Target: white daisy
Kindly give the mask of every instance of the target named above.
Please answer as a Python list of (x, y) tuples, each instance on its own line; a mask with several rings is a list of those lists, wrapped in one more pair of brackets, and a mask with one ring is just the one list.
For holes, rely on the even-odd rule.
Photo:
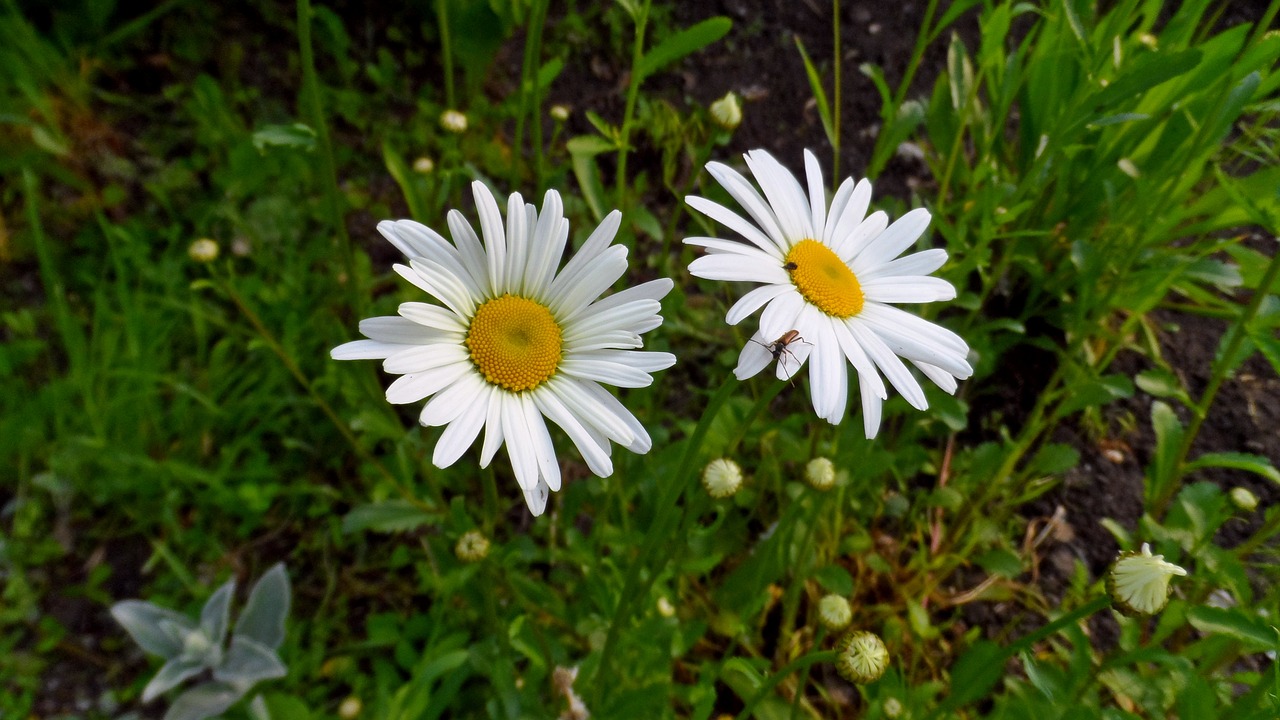
[(509, 197), (506, 227), (494, 196), (481, 182), (472, 183), (484, 242), (456, 209), (447, 215), (453, 243), (423, 225), (407, 220), (381, 222), (377, 229), (409, 258), (409, 265), (395, 265), (396, 272), (443, 304), (401, 303), (398, 317), (374, 317), (359, 323), (367, 339), (347, 343), (331, 350), (334, 359), (383, 359), (386, 372), (402, 375), (386, 389), (388, 402), (402, 404), (429, 398), (419, 417), (424, 426), (447, 426), (434, 450), (433, 463), (442, 469), (454, 463), (485, 429), (480, 466), (487, 466), (503, 443), (532, 514), (543, 513), (550, 490), (560, 490), (561, 474), (544, 416), (565, 430), (595, 475), (611, 475), (611, 440), (639, 454), (649, 451), (652, 442), (642, 425), (601, 383), (624, 387), (644, 387), (652, 383), (651, 373), (670, 367), (676, 359), (669, 353), (636, 351), (643, 345), (640, 335), (661, 325), (660, 300), (674, 286), (669, 279), (651, 281), (597, 300), (627, 270), (627, 248), (611, 244), (620, 223), (620, 212), (611, 213), (560, 272), (556, 272), (570, 233), (558, 192), (547, 191), (541, 213), (515, 193)]
[(946, 261), (947, 253), (937, 248), (898, 258), (923, 233), (931, 217), (925, 209), (912, 210), (890, 226), (883, 211), (866, 216), (871, 194), (871, 182), (845, 179), (827, 208), (822, 175), (814, 155), (805, 150), (808, 195), (793, 175), (764, 150), (748, 152), (745, 160), (765, 196), (740, 174), (722, 163), (708, 163), (708, 171), (751, 216), (754, 224), (728, 208), (699, 196), (686, 198), (690, 206), (741, 235), (748, 243), (704, 237), (685, 238), (684, 243), (704, 247), (708, 254), (691, 262), (690, 273), (708, 279), (763, 283), (733, 305), (725, 318), (732, 326), (764, 307), (758, 331), (742, 350), (735, 373), (740, 380), (756, 374), (777, 358), (777, 377), (788, 380), (808, 358), (812, 402), (818, 415), (836, 425), (842, 418), (848, 401), (846, 358), (858, 373), (867, 439), (877, 435), (886, 389), (879, 372), (918, 410), (928, 408), (923, 389), (900, 358), (904, 358), (950, 394), (971, 372), (967, 344), (955, 333), (890, 305), (954, 299), (956, 291), (948, 281), (928, 276)]

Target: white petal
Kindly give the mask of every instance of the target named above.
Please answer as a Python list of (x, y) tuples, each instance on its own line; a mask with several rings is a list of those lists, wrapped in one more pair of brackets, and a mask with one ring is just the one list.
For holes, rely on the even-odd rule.
[[(412, 220), (402, 220), (393, 222), (384, 221), (378, 225), (379, 231), (396, 245), (396, 238), (409, 242), (417, 252), (406, 254), (411, 264), (415, 258), (431, 260), (457, 279), (467, 288), (468, 293), (474, 295), (479, 293), (483, 286), (479, 283), (485, 278), (474, 278), (467, 269), (457, 248), (433, 230)], [(398, 248), (404, 249), (397, 243)]]
[(561, 472), (553, 443), (542, 415), (528, 393), (521, 393), (519, 397), (535, 455), (542, 478), (552, 491), (559, 491), (561, 487)]
[(589, 382), (584, 382), (581, 387), (591, 396), (609, 413), (623, 422), (634, 438), (628, 443), (621, 443), (630, 450), (639, 454), (647, 453), (652, 445), (651, 440), (646, 430), (637, 419), (619, 400), (598, 384)]
[[(829, 247), (834, 247), (833, 239), (841, 221), (846, 219), (846, 210), (849, 206), (849, 201), (854, 195), (855, 186), (852, 178), (846, 178), (840, 185), (832, 199), (826, 219), (821, 241)], [(846, 220), (848, 229), (852, 229), (861, 219), (865, 209), (864, 207), (857, 215), (856, 219)], [(868, 185), (868, 201), (869, 199), (869, 183)]]
[[(882, 211), (877, 211), (864, 219), (846, 234), (837, 233), (832, 249), (846, 264), (851, 263), (857, 254), (885, 230), (888, 224), (888, 215)], [(853, 267), (855, 272), (863, 268), (864, 264)]]
[(745, 380), (757, 374), (768, 366), (772, 359), (772, 355), (766, 346), (769, 341), (764, 340), (764, 337), (757, 332), (755, 336), (746, 342), (740, 354), (738, 363), (734, 370), (735, 377), (739, 380)]
[(482, 447), (480, 464), (482, 468), (488, 466), (497, 450), (504, 444), (505, 438), (502, 423), (503, 406), (512, 400), (511, 394), (490, 385), (490, 389), (486, 411), (485, 435)]
[(903, 328), (919, 336), (926, 337), (944, 346), (956, 354), (967, 357), (969, 350), (967, 343), (957, 334), (948, 329), (895, 307), (871, 302), (867, 302), (858, 317), (865, 320), (874, 320), (877, 324)]
[(787, 293), (779, 296), (767, 306), (761, 316), (760, 333), (771, 342), (775, 341), (787, 332), (797, 328), (797, 320), (806, 303), (799, 293)]
[[(690, 196), (685, 199), (691, 207), (723, 225), (742, 236), (757, 248), (781, 261), (784, 256), (777, 245), (757, 227), (751, 224), (736, 213), (719, 204), (698, 196)], [(688, 238), (684, 242), (688, 243)]]
[(814, 237), (811, 221), (809, 203), (794, 176), (765, 150), (753, 150), (745, 154), (747, 164), (776, 215), (784, 234), (792, 244), (802, 239)]
[(925, 208), (916, 208), (905, 214), (881, 233), (860, 252), (854, 255), (855, 271), (861, 267), (874, 267), (894, 259), (918, 240), (930, 222), (930, 213)]
[(930, 276), (893, 276), (869, 280), (860, 284), (868, 300), (881, 303), (922, 303), (950, 300), (956, 298), (956, 290), (951, 283), (943, 279)]
[(819, 334), (814, 343), (809, 371), (811, 398), (817, 415), (825, 419), (832, 424), (837, 424), (842, 420), (847, 403), (848, 388), (847, 367), (834, 332), (830, 326), (831, 319), (825, 317), (820, 321), (828, 324), (825, 335)]
[[(362, 319), (359, 324), (360, 332), (371, 339), (388, 343), (413, 344), (425, 344), (442, 339), (447, 334), (429, 329), (422, 324), (413, 321), (404, 317), (390, 316)], [(464, 326), (452, 315), (454, 329), (466, 330)]]
[(726, 324), (735, 325), (754, 313), (760, 308), (782, 294), (789, 292), (795, 292), (795, 286), (789, 283), (765, 285), (754, 289), (748, 292), (731, 307), (726, 315)]
[(958, 387), (956, 377), (946, 370), (940, 367), (928, 363), (915, 360), (911, 360), (912, 364), (914, 365), (933, 382), (946, 392), (953, 395)]
[(381, 342), (372, 340), (358, 340), (345, 343), (332, 349), (330, 355), (332, 359), (339, 360), (384, 359), (403, 350), (406, 346), (402, 344)]
[(673, 354), (665, 352), (647, 352), (624, 350), (601, 350), (587, 353), (580, 353), (581, 356), (593, 359), (609, 361), (625, 365), (651, 373), (667, 369), (675, 363), (676, 358)]
[(481, 181), (473, 181), (472, 188), (480, 220), (481, 230), (485, 247), (491, 295), (500, 295), (508, 290), (508, 279), (505, 274), (507, 249), (504, 225), (497, 202), (490, 190)]
[(821, 238), (825, 235), (825, 222), (827, 211), (825, 191), (821, 169), (816, 158), (813, 153), (805, 148), (804, 155), (811, 213), (811, 226), (813, 234), (809, 237), (814, 239)]
[(547, 305), (562, 322), (570, 322), (572, 318), (585, 309), (627, 272), (627, 249), (623, 246), (612, 246), (599, 255), (595, 261), (586, 267), (577, 282), (563, 286), (560, 292), (548, 298)]
[(698, 277), (714, 280), (755, 282), (776, 284), (789, 282), (789, 277), (781, 265), (771, 262), (765, 263), (755, 259), (734, 255), (717, 254), (704, 256), (694, 260), (689, 266), (690, 273)]
[(951, 348), (927, 335), (922, 335), (909, 326), (885, 324), (875, 317), (860, 318), (865, 325), (873, 330), (896, 354), (914, 361), (927, 363), (944, 369), (949, 373), (961, 378), (968, 378), (972, 373), (972, 369), (968, 363), (964, 354), (957, 353)]
[(688, 245), (708, 248), (708, 255), (721, 254), (727, 254), (738, 255), (765, 263), (772, 263), (781, 267), (785, 265), (784, 257), (778, 252), (768, 253), (751, 246), (736, 241), (705, 237), (687, 237), (683, 242)]
[(706, 167), (708, 171), (748, 213), (765, 233), (784, 254), (792, 245), (784, 235), (779, 225), (777, 216), (755, 189), (742, 175), (728, 166), (717, 162), (710, 162)]
[(605, 312), (594, 312), (590, 309), (572, 320), (564, 321), (564, 342), (568, 345), (580, 340), (589, 340), (611, 331), (624, 329), (629, 330), (637, 323), (655, 315), (660, 309), (660, 304), (653, 300), (640, 300)]
[(615, 415), (593, 394), (587, 388), (596, 384), (582, 381), (558, 374), (543, 386), (555, 394), (575, 416), (585, 423), (596, 428), (611, 440), (625, 446), (631, 445), (635, 439), (634, 434), (625, 421)]
[(562, 360), (558, 369), (580, 379), (601, 382), (618, 387), (635, 388), (646, 387), (652, 384), (653, 379), (647, 372), (619, 363), (595, 359), (581, 355), (573, 355)]
[(456, 314), (465, 317), (470, 317), (474, 312), (474, 297), (466, 288), (465, 284), (455, 276), (429, 260), (415, 258), (410, 260), (412, 268), (401, 265), (392, 266), (394, 271), (437, 299)]
[(546, 192), (534, 232), (529, 254), (528, 267), (525, 274), (525, 290), (529, 297), (541, 297), (550, 286), (557, 266), (563, 253), (567, 227), (563, 214), (563, 206), (559, 193), (553, 189)]
[(447, 222), (455, 244), (458, 249), (461, 260), (485, 295), (491, 292), (492, 284), (488, 274), (487, 259), (480, 240), (472, 226), (458, 210), (450, 210), (447, 216)]
[(456, 333), (463, 333), (467, 332), (467, 326), (460, 316), (444, 308), (426, 303), (414, 302), (406, 302), (399, 305), (398, 312), (402, 317), (419, 325), (432, 329)]
[(584, 340), (580, 339), (575, 341), (567, 350), (571, 350), (575, 353), (582, 353), (606, 349), (619, 349), (623, 350), (643, 347), (643, 342), (638, 333), (628, 330), (614, 330)]
[(569, 288), (580, 281), (584, 270), (609, 248), (621, 222), (621, 213), (615, 210), (605, 217), (601, 223), (555, 278), (543, 298), (547, 305), (551, 305), (553, 301), (568, 292)]
[(533, 400), (541, 412), (564, 430), (576, 447), (593, 473), (601, 477), (606, 477), (612, 474), (613, 468), (607, 449), (608, 441), (604, 440), (605, 448), (596, 442), (584, 426), (554, 393), (539, 390), (531, 393)]
[(919, 410), (926, 410), (928, 405), (921, 387), (903, 363), (879, 337), (875, 332), (853, 318), (847, 324), (855, 339), (890, 382), (912, 406)]
[(421, 373), (439, 367), (465, 361), (469, 358), (466, 348), (460, 345), (447, 343), (411, 346), (402, 346), (401, 351), (387, 358), (383, 364), (384, 371), (393, 374)]
[(536, 517), (540, 516), (544, 513), (549, 498), (550, 490), (548, 484), (543, 478), (539, 478), (537, 484), (531, 488), (524, 489), (523, 493), (528, 507), (532, 515)]
[(639, 300), (660, 300), (666, 296), (675, 285), (670, 278), (661, 278), (627, 288), (597, 301), (590, 306), (589, 311), (603, 312), (608, 309)]
[(517, 192), (513, 192), (508, 198), (506, 221), (506, 253), (504, 273), (507, 285), (506, 290), (519, 295), (525, 295), (524, 276), (529, 249), (530, 220), (522, 196)]
[(537, 487), (540, 472), (533, 441), (522, 407), (521, 395), (512, 393), (502, 405), (502, 420), (503, 432), (506, 438), (506, 446), (515, 476), (522, 489), (526, 491)]
[(857, 275), (859, 282), (883, 277), (896, 276), (922, 276), (931, 274), (943, 265), (948, 257), (946, 250), (935, 248), (912, 254), (872, 268), (864, 269)]
[(865, 406), (868, 393), (882, 400), (887, 398), (887, 390), (874, 364), (863, 349), (858, 343), (848, 325), (849, 321), (835, 324), (833, 330), (836, 338), (845, 356), (858, 372), (858, 382), (862, 389), (863, 401)]
[(419, 419), (420, 423), (425, 426), (441, 426), (453, 421), (469, 406), (482, 399), (489, 385), (475, 373), (466, 373), (459, 377), (457, 381), (437, 394), (423, 406)]
[(870, 386), (862, 382), (860, 373), (860, 387), (862, 403), (864, 426), (864, 434), (867, 439), (875, 439), (881, 422), (883, 401), (880, 397), (876, 396)]
[(439, 468), (447, 468), (459, 459), (464, 452), (473, 445), (486, 419), (486, 402), (475, 401), (467, 404), (463, 412), (446, 427), (434, 449), (432, 463)]
[(434, 394), (451, 385), (472, 369), (471, 363), (467, 361), (434, 369), (430, 372), (401, 375), (386, 389), (386, 398), (389, 403), (396, 404), (412, 403)]

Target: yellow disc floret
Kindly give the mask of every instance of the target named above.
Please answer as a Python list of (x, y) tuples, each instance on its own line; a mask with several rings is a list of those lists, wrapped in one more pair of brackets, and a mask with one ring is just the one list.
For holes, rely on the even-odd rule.
[(786, 267), (789, 271), (794, 284), (805, 299), (828, 315), (839, 318), (848, 318), (858, 314), (862, 310), (865, 296), (855, 274), (829, 247), (813, 239), (805, 239), (796, 244), (786, 256)]
[(488, 382), (513, 392), (519, 392), (536, 388), (555, 374), (562, 356), (562, 331), (547, 306), (526, 298), (505, 294), (480, 305), (470, 325), (465, 342), (474, 365)]

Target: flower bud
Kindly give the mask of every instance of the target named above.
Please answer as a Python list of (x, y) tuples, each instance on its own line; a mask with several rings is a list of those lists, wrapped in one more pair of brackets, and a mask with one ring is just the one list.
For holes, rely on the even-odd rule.
[(194, 261), (200, 263), (209, 263), (214, 261), (219, 255), (219, 246), (216, 241), (208, 238), (201, 238), (192, 242), (188, 249), (188, 255)]
[(732, 460), (722, 458), (711, 461), (705, 468), (702, 477), (702, 482), (706, 490), (711, 497), (719, 499), (726, 498), (736, 494), (742, 485), (743, 477), (740, 467)]
[(676, 609), (665, 595), (658, 598), (656, 605), (660, 615), (665, 618), (672, 618), (676, 613)]
[(833, 594), (828, 594), (821, 599), (818, 606), (819, 618), (823, 626), (832, 631), (842, 630), (849, 625), (852, 619), (852, 612), (849, 602), (845, 597)]
[(829, 458), (819, 457), (813, 459), (807, 463), (805, 471), (805, 478), (808, 484), (815, 490), (824, 491), (828, 490), (834, 486), (836, 477), (835, 466)]
[(468, 127), (468, 117), (463, 113), (454, 109), (448, 109), (441, 114), (439, 119), (441, 127), (445, 130), (452, 133), (459, 134), (464, 133)]
[(357, 696), (350, 696), (343, 700), (338, 709), (338, 715), (343, 720), (353, 720), (358, 717), (362, 709), (362, 702)]
[(1250, 512), (1256, 509), (1259, 502), (1258, 497), (1248, 489), (1244, 487), (1234, 487), (1229, 491), (1229, 496), (1234, 505), (1239, 509), (1246, 512)]
[(740, 101), (735, 93), (729, 92), (723, 97), (713, 102), (709, 107), (710, 116), (717, 125), (726, 130), (734, 130), (739, 126), (742, 120), (742, 113)]
[(490, 545), (489, 541), (479, 530), (471, 530), (464, 533), (459, 539), (455, 547), (455, 554), (461, 561), (470, 563), (477, 562), (487, 557)]
[(890, 697), (885, 699), (882, 705), (882, 710), (885, 717), (891, 720), (901, 717), (903, 710), (902, 703), (896, 698)]
[(836, 668), (840, 675), (851, 682), (861, 684), (872, 682), (880, 678), (888, 667), (889, 657), (887, 648), (879, 637), (873, 633), (865, 631), (855, 631), (846, 635), (839, 644), (839, 655), (836, 662)]
[(1127, 551), (1121, 552), (1108, 574), (1106, 580), (1106, 588), (1116, 609), (1122, 613), (1131, 616), (1150, 615), (1160, 612), (1166, 605), (1171, 591), (1170, 580), (1173, 575), (1185, 576), (1188, 572), (1181, 567), (1165, 561), (1162, 555), (1153, 555), (1148, 544), (1144, 542), (1140, 552)]
[(568, 120), (571, 112), (569, 106), (562, 104), (551, 105), (549, 112), (550, 117), (558, 122), (563, 122)]
[[(414, 171), (423, 174), (428, 174), (434, 171), (435, 164), (432, 158), (425, 156), (421, 156), (415, 159), (412, 167)], [(465, 128), (465, 120), (464, 122), (464, 130)]]

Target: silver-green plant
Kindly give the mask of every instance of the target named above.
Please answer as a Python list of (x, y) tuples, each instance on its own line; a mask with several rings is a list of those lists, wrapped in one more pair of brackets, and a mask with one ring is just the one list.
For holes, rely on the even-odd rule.
[(240, 700), (257, 682), (286, 676), (287, 668), (276, 653), (283, 641), (291, 594), (285, 566), (281, 563), (274, 566), (255, 583), (231, 635), (230, 644), (226, 643), (230, 617), (230, 602), (235, 590), (235, 579), (228, 581), (211, 596), (202, 608), (198, 622), (177, 612), (140, 600), (121, 601), (112, 606), (111, 613), (145, 652), (165, 658), (165, 663), (144, 689), (142, 699), (148, 702), (193, 677), (210, 670), (209, 679), (187, 690), (175, 699), (165, 716), (165, 720), (203, 720), (220, 714)]

